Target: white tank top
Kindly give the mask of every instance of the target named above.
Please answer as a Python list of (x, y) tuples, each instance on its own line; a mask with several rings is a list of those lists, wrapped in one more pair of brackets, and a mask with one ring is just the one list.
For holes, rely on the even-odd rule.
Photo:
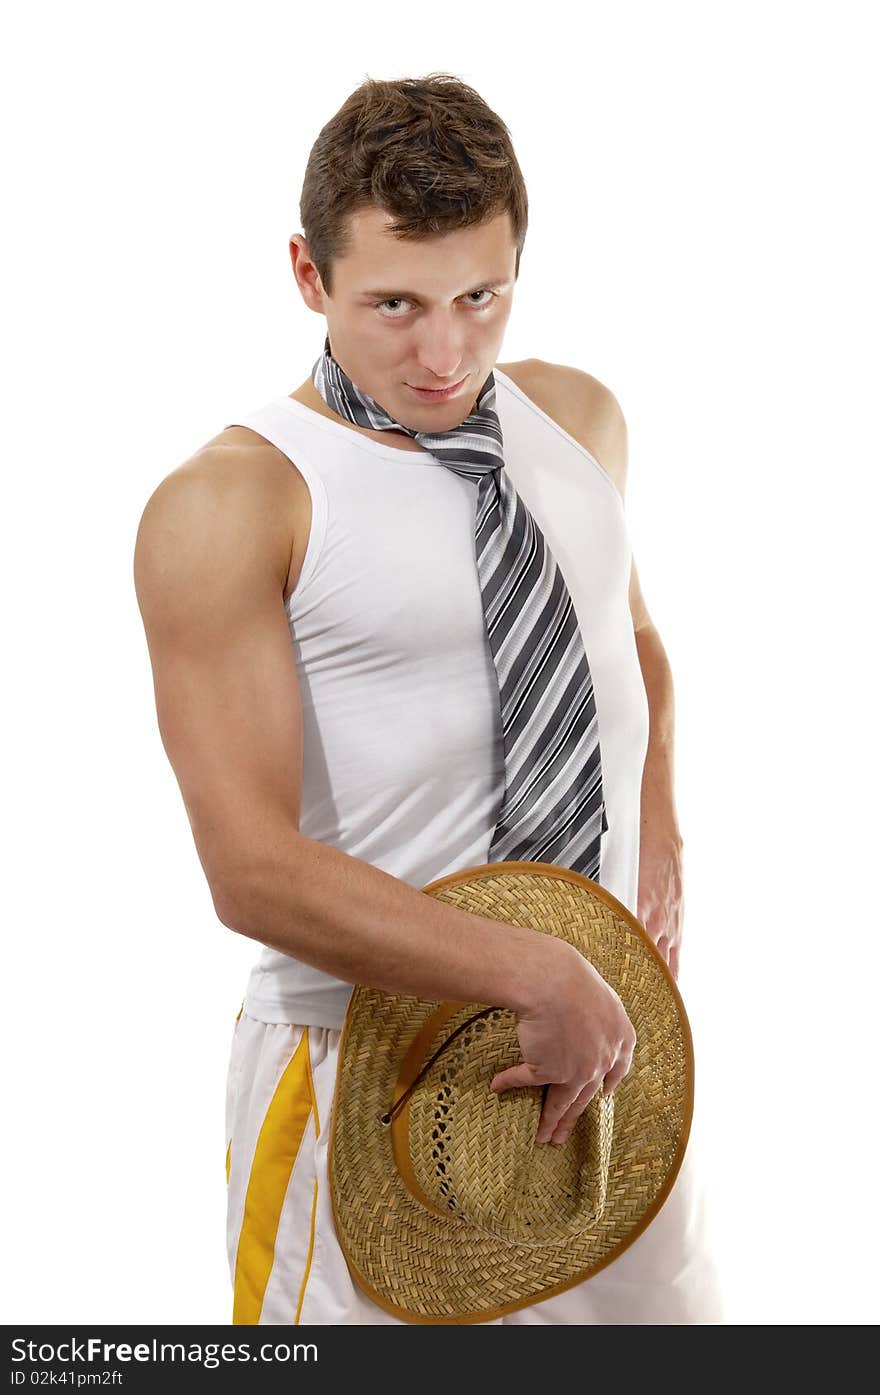
[[(301, 575), (286, 605), (302, 698), (303, 760), (300, 830), (419, 888), (447, 874), (485, 863), (505, 788), (499, 689), (485, 627), (474, 550), (474, 517), (478, 482), (462, 478), (430, 454), (384, 445), (284, 395), (228, 424), (247, 426), (273, 444), (295, 464), (311, 491), (312, 523)], [(608, 828), (603, 837), (600, 883), (636, 914), (641, 784), (648, 737), (648, 707), (628, 602), (631, 553), (622, 498), (603, 466), (495, 367), (496, 403), (510, 478), (542, 530), (568, 584), (586, 648), (596, 696)], [(353, 986), (265, 945), (246, 982), (245, 1012), (264, 1021), (341, 1028)]]

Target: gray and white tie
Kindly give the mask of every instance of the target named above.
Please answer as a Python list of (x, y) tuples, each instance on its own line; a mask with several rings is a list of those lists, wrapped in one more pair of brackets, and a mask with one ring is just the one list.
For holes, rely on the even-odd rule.
[(504, 746), (506, 787), (487, 861), (534, 861), (567, 867), (597, 881), (600, 874), (601, 835), (608, 827), (603, 791), (597, 714), (591, 673), (573, 604), (562, 574), (534, 518), (518, 494), (504, 466), (502, 430), (497, 413), (495, 375), (490, 372), (468, 417), (451, 431), (425, 432), (401, 425), (347, 376), (333, 357), (328, 336), (310, 375), (319, 394), (338, 415), (364, 428), (404, 432), (420, 443), (442, 465), (478, 483), (475, 512), (475, 556), (489, 643), (498, 677)]

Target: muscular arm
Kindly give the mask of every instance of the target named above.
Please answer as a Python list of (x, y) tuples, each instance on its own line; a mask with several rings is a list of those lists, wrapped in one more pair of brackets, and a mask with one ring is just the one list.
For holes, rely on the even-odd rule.
[(470, 914), (431, 897), (366, 862), (299, 833), (303, 729), (298, 677), (282, 595), (290, 558), (289, 500), (267, 459), (241, 461), (228, 451), (209, 453), (166, 478), (148, 502), (140, 522), (135, 549), (135, 586), (149, 646), (161, 738), (176, 775), (218, 917), (224, 925), (348, 982), (442, 1000), (474, 1001), (524, 1010), (557, 972), (568, 973), (569, 947), (540, 933)]

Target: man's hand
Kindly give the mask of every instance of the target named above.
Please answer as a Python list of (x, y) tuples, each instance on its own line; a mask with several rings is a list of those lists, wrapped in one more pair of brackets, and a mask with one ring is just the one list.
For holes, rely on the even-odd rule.
[(640, 845), (637, 917), (667, 962), (674, 979), (678, 979), (684, 905), (682, 869), (682, 840), (671, 832), (655, 830), (649, 833), (643, 827)]
[(548, 1085), (536, 1134), (537, 1143), (563, 1144), (592, 1099), (600, 1090), (609, 1096), (631, 1068), (637, 1035), (618, 994), (575, 946), (549, 935), (540, 937), (541, 964), (532, 977), (532, 1002), (517, 1012), (517, 1032), (524, 1061), (497, 1073), (489, 1083), (496, 1092), (522, 1086)]

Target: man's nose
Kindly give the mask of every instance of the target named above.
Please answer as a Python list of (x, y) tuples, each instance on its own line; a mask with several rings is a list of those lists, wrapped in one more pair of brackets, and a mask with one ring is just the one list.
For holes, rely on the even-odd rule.
[(441, 314), (427, 319), (419, 328), (419, 335), (416, 347), (416, 359), (426, 380), (435, 380), (439, 384), (450, 386), (461, 378), (466, 370), (463, 353), (463, 337), (460, 326), (453, 324), (450, 319)]

